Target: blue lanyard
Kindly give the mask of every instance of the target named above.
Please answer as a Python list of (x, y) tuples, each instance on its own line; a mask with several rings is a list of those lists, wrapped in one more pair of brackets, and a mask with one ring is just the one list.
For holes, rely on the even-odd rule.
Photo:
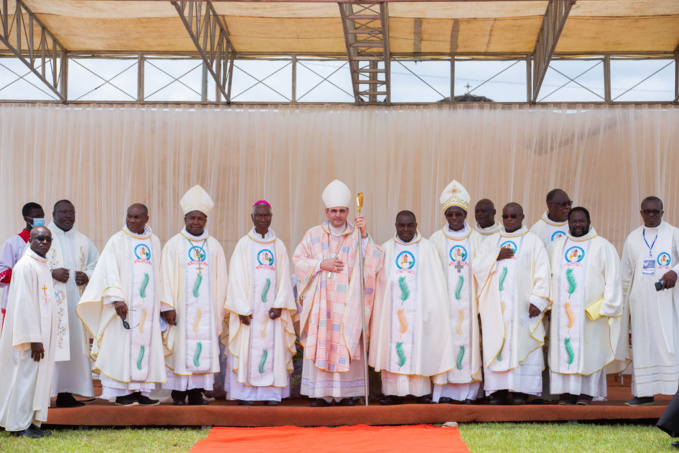
[(642, 232), (644, 241), (649, 249), (649, 256), (652, 257), (652, 249), (656, 242), (659, 235), (659, 231), (655, 238), (652, 244), (649, 246), (645, 236), (645, 230), (644, 228)]

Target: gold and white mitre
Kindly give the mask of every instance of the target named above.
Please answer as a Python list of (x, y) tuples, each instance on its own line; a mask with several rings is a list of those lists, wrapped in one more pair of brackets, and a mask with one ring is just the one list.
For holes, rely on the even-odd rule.
[(325, 188), (322, 194), (322, 199), (327, 209), (335, 207), (349, 207), (352, 200), (352, 194), (349, 188), (345, 184), (338, 180), (334, 180)]
[(470, 200), (470, 196), (467, 190), (457, 181), (453, 180), (443, 191), (440, 197), (440, 202), (444, 213), (450, 206), (457, 206), (467, 211), (468, 211)]
[(180, 205), (185, 216), (191, 211), (199, 211), (208, 216), (214, 206), (214, 202), (206, 191), (199, 185), (195, 185), (188, 191), (185, 194), (180, 201)]

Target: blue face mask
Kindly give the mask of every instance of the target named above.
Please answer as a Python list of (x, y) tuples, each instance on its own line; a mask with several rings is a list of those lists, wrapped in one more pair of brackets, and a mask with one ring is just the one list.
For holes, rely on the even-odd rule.
[(43, 226), (45, 226), (45, 219), (43, 218), (34, 218), (33, 221), (32, 226), (33, 228)]

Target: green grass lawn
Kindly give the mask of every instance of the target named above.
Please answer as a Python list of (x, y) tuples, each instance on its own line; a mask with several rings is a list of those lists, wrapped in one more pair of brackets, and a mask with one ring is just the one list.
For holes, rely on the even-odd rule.
[[(514, 423), (472, 423), (459, 425), (462, 437), (472, 452), (566, 452), (570, 453), (589, 452), (638, 452), (673, 451), (670, 437), (651, 425), (544, 424)], [(53, 429), (53, 435), (42, 439), (27, 439), (10, 437), (7, 432), (0, 432), (0, 452), (102, 452), (130, 453), (135, 452), (185, 452), (190, 450), (196, 442), (206, 437), (208, 430), (186, 428), (166, 429), (155, 428), (143, 429), (118, 429), (109, 428), (84, 430), (64, 429)]]
[(462, 438), (467, 444), (471, 452), (566, 452), (570, 453), (585, 452), (641, 452), (676, 451), (671, 445), (672, 439), (653, 425), (614, 425), (568, 424), (490, 423), (459, 424)]

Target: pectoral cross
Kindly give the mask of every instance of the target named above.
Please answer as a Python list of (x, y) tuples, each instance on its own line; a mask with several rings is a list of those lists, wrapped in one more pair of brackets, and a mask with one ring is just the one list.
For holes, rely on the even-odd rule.
[(43, 291), (45, 296), (46, 296), (46, 292), (47, 288), (45, 285), (41, 288)]
[(197, 267), (198, 273), (198, 275), (202, 277), (202, 261), (199, 261), (199, 263)]
[(459, 275), (461, 272), (464, 266), (463, 267), (462, 261), (456, 261), (455, 267)]

